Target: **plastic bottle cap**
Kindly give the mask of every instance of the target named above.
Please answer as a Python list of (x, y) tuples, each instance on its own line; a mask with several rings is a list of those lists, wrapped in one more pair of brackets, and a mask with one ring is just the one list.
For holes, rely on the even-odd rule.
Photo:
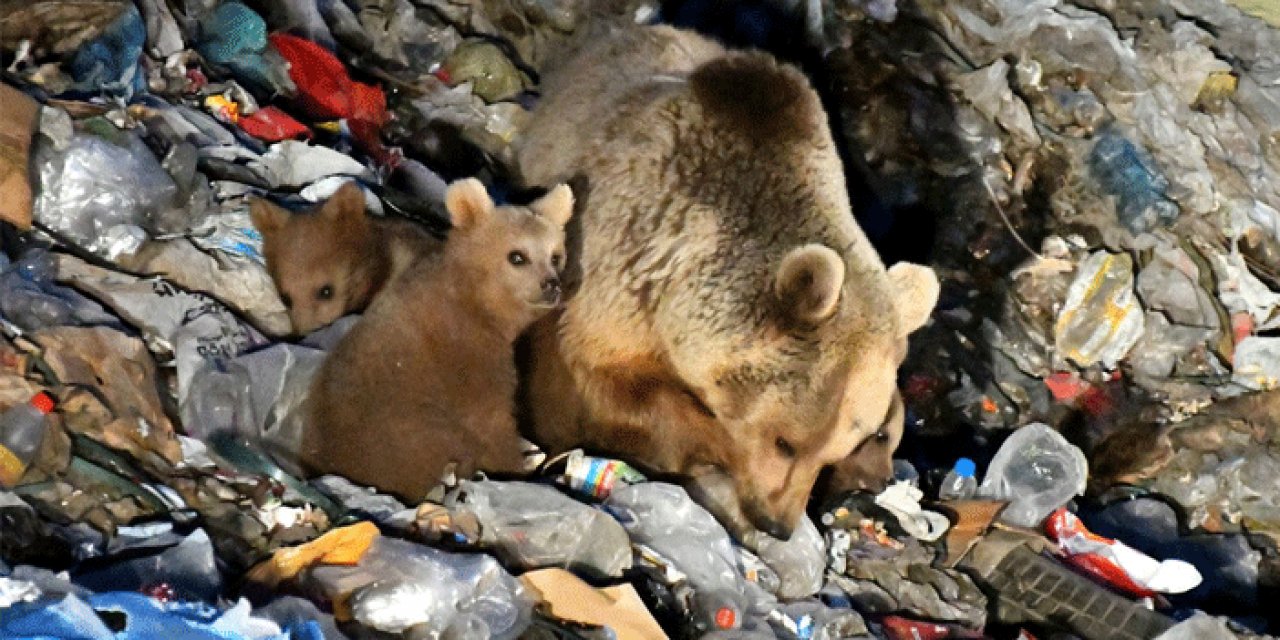
[(955, 462), (954, 471), (961, 477), (974, 477), (976, 470), (976, 466), (973, 460), (966, 458), (960, 458)]
[(54, 401), (51, 396), (45, 392), (41, 392), (32, 397), (29, 403), (42, 414), (48, 414), (54, 409)]
[(715, 618), (715, 623), (719, 629), (729, 629), (733, 628), (736, 620), (736, 613), (732, 607), (721, 607), (716, 611)]

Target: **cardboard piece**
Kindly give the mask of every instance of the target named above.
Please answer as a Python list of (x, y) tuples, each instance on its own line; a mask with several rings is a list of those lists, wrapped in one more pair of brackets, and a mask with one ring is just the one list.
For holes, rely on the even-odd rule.
[(30, 150), (32, 137), (38, 126), (39, 104), (21, 92), (7, 85), (0, 84), (0, 219), (13, 225), (23, 231), (30, 229), (32, 222), (33, 193), (30, 178)]
[(562, 619), (594, 625), (606, 626), (613, 630), (618, 640), (667, 640), (667, 636), (650, 613), (632, 586), (628, 584), (596, 589), (564, 569), (550, 568), (525, 573), (519, 579), (537, 597), (548, 605), (550, 614)]

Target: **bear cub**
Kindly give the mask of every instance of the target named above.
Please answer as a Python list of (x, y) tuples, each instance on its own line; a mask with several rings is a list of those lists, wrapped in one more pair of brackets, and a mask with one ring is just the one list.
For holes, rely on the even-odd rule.
[(438, 251), (441, 242), (410, 221), (366, 215), (364, 195), (355, 182), (346, 182), (333, 196), (310, 212), (292, 213), (264, 199), (255, 199), (250, 202), (251, 221), (263, 237), (263, 251), (268, 272), (286, 306), (294, 334), (305, 335), (335, 321), (342, 316), (364, 310), (383, 287), (421, 257)]
[(517, 377), (514, 355), (514, 341), (530, 325), (561, 302), (560, 272), (566, 262), (564, 226), (572, 214), (573, 193), (561, 184), (527, 207), (495, 206), (480, 181), (467, 179), (450, 184), (445, 201), (454, 226), (438, 256), (416, 262), (389, 284), (327, 358), (311, 388), (309, 418), (302, 442), (302, 463), (309, 473), (336, 473), (412, 501), (420, 500), (440, 479), (451, 462), (462, 477), (478, 469), (495, 473), (524, 472), (524, 457), (514, 414)]

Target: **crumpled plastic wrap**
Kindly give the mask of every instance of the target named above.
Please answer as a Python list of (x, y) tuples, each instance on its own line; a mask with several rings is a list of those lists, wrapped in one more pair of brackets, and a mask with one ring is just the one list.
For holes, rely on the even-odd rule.
[(54, 255), (42, 250), (35, 250), (27, 253), (11, 264), (6, 256), (0, 255), (0, 315), (24, 329), (30, 331), (45, 327), (71, 325), (94, 325), (101, 324), (118, 326), (119, 322), (99, 304), (70, 288), (58, 285), (55, 280), (56, 266)]
[(464, 481), (445, 499), (445, 506), (458, 512), (472, 514), (481, 525), (481, 544), (491, 545), (507, 565), (533, 569), (555, 566), (588, 573), (603, 578), (620, 576), (632, 565), (630, 541), (624, 528), (606, 513), (569, 498), (553, 487), (523, 482)]
[(774, 595), (782, 599), (795, 599), (813, 595), (822, 588), (826, 563), (825, 542), (809, 516), (804, 516), (790, 538), (784, 541), (765, 535), (760, 537), (756, 549), (757, 556), (779, 576), (779, 586)]
[(670, 561), (674, 568), (686, 575), (689, 583), (695, 590), (744, 592), (743, 580), (736, 571), (736, 560), (730, 537), (711, 514), (694, 502), (681, 487), (661, 482), (647, 482), (615, 488), (604, 504), (619, 518), (634, 543), (651, 548)]
[(1143, 309), (1133, 290), (1132, 258), (1127, 254), (1111, 254), (1101, 250), (1093, 254), (1080, 265), (1055, 326), (1055, 343), (1060, 356), (1082, 366), (1098, 363), (1113, 369), (1118, 362), (1141, 337), (1144, 326)]
[(1006, 440), (994, 457), (978, 490), (978, 496), (1011, 501), (1000, 516), (1003, 521), (1023, 527), (1036, 527), (1051, 513), (1084, 491), (1088, 475), (1087, 463), (1082, 452), (1050, 427), (1038, 422), (1018, 429)]
[(35, 218), (79, 245), (109, 258), (135, 250), (146, 236), (145, 230), (154, 228), (157, 221), (175, 202), (177, 187), (143, 142), (133, 135), (124, 135), (124, 147), (89, 134), (77, 134), (64, 149), (54, 149), (38, 140), (35, 155), (39, 170), (41, 187), (34, 206)]
[(491, 637), (497, 639), (515, 638), (527, 625), (532, 607), (522, 585), (489, 556), (476, 554), (453, 554), (398, 539), (378, 537), (355, 567), (326, 565), (309, 570), (308, 583), (328, 594), (349, 594), (352, 618), (374, 629), (395, 634), (414, 626), (434, 637), (447, 633), (464, 634), (453, 637)]

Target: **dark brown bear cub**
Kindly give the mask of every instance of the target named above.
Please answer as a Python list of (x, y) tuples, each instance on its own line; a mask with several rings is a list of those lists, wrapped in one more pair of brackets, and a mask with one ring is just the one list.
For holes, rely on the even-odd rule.
[(249, 204), (252, 221), (263, 237), (263, 251), (267, 268), (286, 307), (295, 334), (306, 334), (331, 323), (346, 314), (362, 311), (385, 285), (419, 258), (439, 250), (441, 243), (416, 224), (403, 220), (366, 215), (364, 195), (355, 182), (347, 182), (329, 199), (309, 213), (294, 214), (263, 199), (255, 199)]
[(560, 302), (559, 273), (564, 264), (564, 225), (572, 214), (573, 196), (568, 187), (561, 184), (527, 207), (495, 207), (480, 181), (465, 179), (450, 185), (445, 201), (454, 226), (439, 256), (418, 261), (390, 283), (326, 360), (311, 389), (309, 423), (303, 441), (303, 462), (309, 472), (338, 474), (416, 502), (440, 479), (451, 461), (462, 475), (477, 469), (497, 473), (523, 471), (521, 443), (513, 413), (517, 381), (512, 345), (522, 331)]

